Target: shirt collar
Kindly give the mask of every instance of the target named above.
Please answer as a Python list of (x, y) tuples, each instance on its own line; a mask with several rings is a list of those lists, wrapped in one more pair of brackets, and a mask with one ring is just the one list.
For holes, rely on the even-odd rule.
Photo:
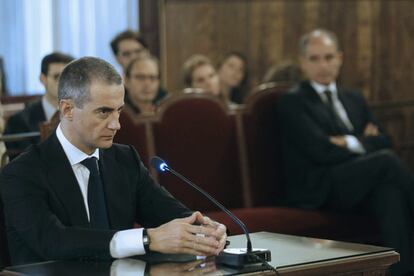
[(42, 106), (45, 113), (46, 119), (48, 121), (50, 121), (53, 116), (56, 112), (57, 111), (56, 107), (51, 104), (46, 98), (44, 95), (42, 98)]
[(314, 81), (311, 81), (310, 83), (311, 85), (319, 95), (324, 93), (324, 92), (328, 90), (335, 94), (337, 93), (337, 87), (335, 82), (333, 82), (328, 85), (323, 85)]
[(99, 161), (99, 149), (97, 149), (90, 155), (88, 155), (79, 149), (70, 142), (64, 135), (61, 128), (61, 124), (59, 124), (57, 128), (56, 133), (57, 137), (63, 148), (65, 153), (68, 158), (71, 165), (72, 166), (79, 163), (85, 159), (92, 157), (96, 157)]

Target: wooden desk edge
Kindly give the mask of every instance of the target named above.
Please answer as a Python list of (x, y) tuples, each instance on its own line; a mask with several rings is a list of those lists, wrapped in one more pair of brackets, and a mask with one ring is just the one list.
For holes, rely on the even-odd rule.
[(399, 254), (394, 251), (386, 251), (377, 253), (358, 256), (345, 258), (330, 260), (322, 262), (312, 263), (300, 265), (296, 265), (291, 267), (285, 267), (277, 268), (278, 272), (284, 275), (293, 275), (298, 272), (302, 275), (334, 275), (340, 273), (341, 271), (356, 272), (367, 271), (367, 269), (377, 269), (385, 270), (393, 264), (399, 262)]

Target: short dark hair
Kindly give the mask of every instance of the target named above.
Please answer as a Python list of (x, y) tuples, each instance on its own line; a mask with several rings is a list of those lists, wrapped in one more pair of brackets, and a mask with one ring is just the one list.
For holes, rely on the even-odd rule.
[(66, 64), (69, 63), (75, 59), (72, 56), (58, 52), (54, 52), (52, 53), (47, 55), (42, 59), (41, 64), (41, 74), (46, 75), (48, 74), (50, 64), (55, 63), (62, 63)]
[(101, 59), (93, 57), (83, 57), (68, 64), (64, 69), (59, 79), (58, 94), (58, 100), (67, 99), (72, 99), (77, 107), (81, 108), (83, 104), (90, 100), (90, 85), (95, 81), (101, 81), (109, 85), (113, 84), (120, 85), (122, 84), (122, 78), (113, 66), (107, 62)]
[(331, 40), (336, 46), (338, 50), (340, 50), (337, 36), (332, 32), (328, 30), (319, 28), (315, 29), (310, 32), (303, 35), (300, 40), (299, 45), (299, 54), (303, 56), (306, 52), (306, 49), (309, 43), (310, 39), (316, 37), (325, 36)]
[(119, 50), (119, 43), (124, 40), (131, 39), (136, 41), (141, 44), (144, 48), (148, 49), (148, 45), (147, 43), (141, 35), (137, 32), (130, 30), (126, 30), (116, 35), (112, 40), (110, 44), (112, 51), (115, 56), (118, 54)]
[(206, 65), (211, 65), (214, 69), (214, 67), (210, 59), (205, 56), (204, 55), (196, 54), (187, 59), (183, 65), (182, 72), (183, 79), (184, 83), (187, 87), (192, 87), (192, 75), (195, 70), (196, 69), (201, 66)]
[(159, 62), (157, 58), (151, 55), (143, 55), (136, 58), (130, 62), (125, 72), (125, 76), (129, 78), (130, 76), (131, 71), (134, 65), (134, 64), (138, 63), (142, 61), (149, 60), (153, 62), (153, 63), (157, 65), (157, 67), (159, 72)]

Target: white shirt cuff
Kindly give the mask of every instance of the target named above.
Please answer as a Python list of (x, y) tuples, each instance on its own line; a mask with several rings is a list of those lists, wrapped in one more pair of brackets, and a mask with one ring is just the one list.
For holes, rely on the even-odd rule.
[(110, 243), (110, 253), (113, 258), (123, 258), (132, 256), (137, 255), (141, 255), (145, 254), (145, 250), (143, 244), (142, 237), (143, 227), (138, 229), (131, 229), (127, 230), (119, 231), (114, 235)]
[(354, 153), (363, 154), (366, 152), (363, 146), (360, 142), (355, 136), (351, 135), (345, 135), (345, 137), (347, 145), (348, 150)]

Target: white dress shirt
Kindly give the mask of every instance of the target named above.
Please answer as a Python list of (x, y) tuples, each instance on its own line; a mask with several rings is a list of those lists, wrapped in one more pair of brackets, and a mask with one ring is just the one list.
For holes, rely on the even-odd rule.
[[(80, 162), (89, 157), (96, 157), (99, 161), (99, 150), (97, 149), (90, 155), (88, 155), (77, 148), (65, 137), (59, 124), (56, 131), (57, 137), (69, 161), (78, 182), (84, 201), (86, 211), (89, 220), (89, 213), (87, 195), (89, 175), (90, 173), (88, 169), (83, 165)], [(143, 227), (138, 229), (130, 229), (116, 232), (109, 245), (112, 258), (121, 258), (145, 254), (145, 250), (143, 244), (142, 237)]]
[[(354, 128), (348, 116), (344, 107), (338, 97), (337, 87), (335, 82), (330, 83), (328, 86), (317, 83), (318, 82), (311, 81), (310, 84), (315, 90), (318, 94), (323, 102), (327, 104), (328, 100), (324, 92), (328, 90), (332, 92), (332, 103), (335, 110), (337, 114), (348, 129), (352, 131)], [(359, 140), (355, 136), (351, 135), (345, 135), (346, 142), (348, 150), (352, 152), (360, 154), (364, 154), (365, 150), (363, 146)]]
[(45, 113), (46, 119), (46, 121), (50, 121), (54, 114), (58, 111), (57, 108), (48, 101), (44, 95), (42, 98), (42, 106)]

